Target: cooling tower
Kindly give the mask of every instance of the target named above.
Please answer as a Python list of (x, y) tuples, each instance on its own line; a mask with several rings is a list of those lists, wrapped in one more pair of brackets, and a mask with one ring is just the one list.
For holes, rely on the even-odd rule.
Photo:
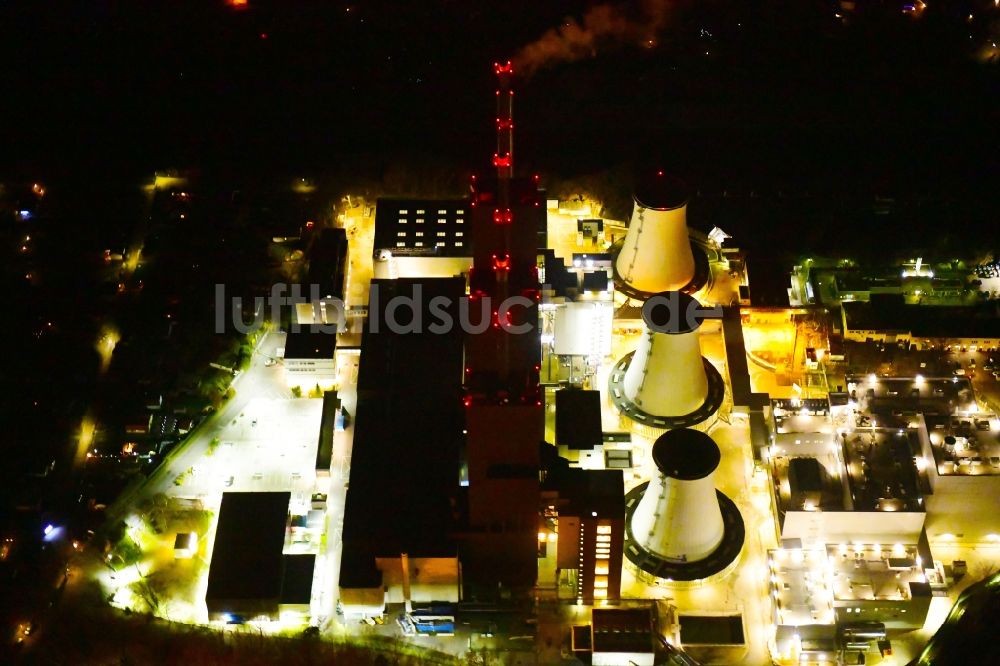
[(659, 472), (650, 482), (632, 516), (630, 525), (635, 542), (645, 549), (667, 560), (694, 562), (705, 558), (721, 544), (724, 533), (724, 524), (713, 481), (714, 472), (720, 461), (720, 449), (707, 434), (689, 429), (670, 430), (658, 438), (653, 447), (653, 459)]
[[(644, 309), (643, 316), (647, 326), (623, 379), (624, 395), (647, 413), (662, 416), (680, 416), (694, 411), (704, 403), (708, 393), (708, 382), (700, 348), (697, 326), (700, 322), (686, 321), (686, 317), (674, 317), (669, 305)], [(693, 298), (679, 292), (671, 292), (667, 297), (685, 312), (697, 305)], [(665, 333), (655, 331), (657, 327), (669, 328), (675, 332)], [(654, 319), (647, 321), (647, 310)]]
[(661, 172), (637, 184), (634, 196), (634, 207), (627, 233), (615, 263), (615, 272), (618, 279), (636, 292), (651, 293), (683, 289), (691, 284), (696, 275), (696, 264), (689, 237), (686, 219), (687, 187), (680, 181)]
[(700, 580), (725, 570), (735, 561), (741, 550), (745, 535), (742, 518), (735, 504), (714, 487), (714, 473), (721, 460), (720, 450), (711, 437), (700, 431), (682, 428), (666, 432), (657, 439), (652, 448), (652, 457), (658, 471), (649, 482), (632, 490), (626, 497), (627, 556), (632, 563), (653, 576), (679, 581)]
[(613, 400), (620, 410), (633, 419), (652, 426), (666, 428), (691, 426), (706, 419), (718, 409), (725, 391), (721, 375), (701, 354), (698, 331), (701, 321), (707, 316), (714, 316), (715, 310), (702, 307), (692, 296), (681, 292), (665, 292), (652, 296), (643, 306), (644, 332), (635, 351), (619, 361), (610, 376), (610, 388)]

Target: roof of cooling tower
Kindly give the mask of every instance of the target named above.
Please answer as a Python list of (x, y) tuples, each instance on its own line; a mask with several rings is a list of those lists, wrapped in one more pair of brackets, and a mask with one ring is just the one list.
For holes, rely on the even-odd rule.
[(700, 326), (703, 319), (703, 306), (689, 294), (677, 291), (665, 291), (657, 294), (646, 301), (642, 310), (643, 320), (647, 327), (656, 331), (671, 334), (685, 334), (697, 330)]
[(682, 480), (695, 480), (705, 478), (717, 468), (721, 459), (721, 453), (716, 443), (706, 433), (686, 428), (681, 428), (668, 431), (655, 440), (652, 453), (654, 461), (661, 473), (671, 478)]
[(633, 196), (636, 203), (645, 208), (660, 210), (670, 210), (683, 207), (688, 201), (688, 189), (687, 184), (675, 177), (666, 174), (662, 171), (658, 171), (640, 179), (636, 184)]

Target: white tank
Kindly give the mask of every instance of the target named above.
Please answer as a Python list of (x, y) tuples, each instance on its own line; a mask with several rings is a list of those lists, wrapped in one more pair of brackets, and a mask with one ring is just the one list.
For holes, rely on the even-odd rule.
[(590, 301), (567, 302), (555, 311), (553, 331), (554, 340), (553, 350), (556, 355), (574, 355), (600, 358), (610, 354), (611, 331), (613, 310), (610, 303)]
[[(664, 417), (676, 417), (688, 415), (701, 407), (708, 397), (709, 386), (699, 341), (697, 312), (702, 306), (689, 295), (679, 292), (666, 292), (652, 297), (643, 307), (643, 317), (646, 328), (622, 381), (624, 396), (647, 414)], [(657, 304), (657, 299), (662, 299), (664, 304)]]
[(652, 456), (659, 471), (650, 482), (632, 516), (630, 525), (633, 539), (647, 550), (669, 561), (680, 562), (696, 562), (712, 554), (721, 545), (725, 530), (722, 513), (713, 480), (721, 455), (718, 447), (708, 435), (699, 431), (683, 428), (669, 431), (659, 437), (653, 445)]
[(633, 211), (627, 233), (615, 265), (618, 276), (636, 290), (650, 293), (683, 289), (695, 276), (695, 266), (686, 221), (687, 192), (683, 183), (660, 172), (636, 186)]

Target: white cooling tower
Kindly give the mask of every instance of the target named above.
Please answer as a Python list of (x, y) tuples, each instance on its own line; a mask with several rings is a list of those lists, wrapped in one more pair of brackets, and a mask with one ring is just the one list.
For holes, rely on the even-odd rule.
[(695, 275), (695, 261), (692, 251), (686, 220), (687, 191), (683, 183), (660, 172), (636, 186), (633, 211), (626, 237), (616, 260), (615, 269), (618, 277), (635, 290), (648, 293), (682, 289), (690, 283)]
[(719, 499), (713, 481), (714, 472), (720, 461), (720, 449), (706, 433), (684, 428), (669, 431), (659, 437), (653, 445), (652, 456), (659, 471), (649, 483), (631, 517), (630, 532), (635, 543), (651, 553), (669, 562), (695, 562), (705, 559), (719, 548), (725, 535), (725, 525)]
[(693, 297), (680, 292), (667, 292), (651, 298), (642, 310), (646, 329), (624, 375), (622, 386), (624, 396), (645, 413), (657, 416), (672, 417), (687, 415), (697, 410), (705, 403), (709, 393), (709, 385), (704, 362), (701, 353), (698, 333), (700, 305)]

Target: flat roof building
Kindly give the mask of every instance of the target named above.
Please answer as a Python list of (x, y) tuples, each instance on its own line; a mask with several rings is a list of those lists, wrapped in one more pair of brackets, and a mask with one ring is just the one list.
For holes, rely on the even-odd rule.
[(340, 228), (327, 228), (321, 230), (314, 240), (308, 251), (308, 266), (306, 282), (307, 286), (318, 285), (319, 298), (334, 298), (343, 299), (343, 291), (346, 274), (346, 267), (348, 243), (345, 230)]
[(374, 249), (375, 255), (375, 278), (450, 277), (468, 272), (472, 262), (473, 245), (470, 200), (465, 198), (429, 199), (389, 198), (378, 198), (376, 209)]
[(574, 597), (590, 604), (596, 599), (614, 602), (620, 599), (625, 527), (625, 508), (624, 479), (622, 470), (602, 470), (571, 468), (564, 464), (548, 471), (542, 490), (543, 504), (550, 506), (556, 514), (557, 545), (556, 566), (561, 578), (557, 583), (557, 590), (572, 589)]
[(269, 619), (277, 619), (281, 600), (284, 575), (284, 562), (283, 551), (290, 498), (290, 492), (265, 492), (259, 493), (227, 492), (223, 494), (209, 572), (208, 584), (205, 599), (210, 619), (229, 622), (252, 619), (263, 616)]
[(336, 369), (335, 354), (337, 342), (335, 326), (326, 324), (294, 325), (286, 336), (284, 352), (284, 364), (287, 382), (291, 386), (297, 386), (305, 390), (313, 390), (317, 385), (324, 389), (332, 387), (336, 378)]
[(556, 392), (556, 446), (565, 446), (573, 450), (592, 450), (602, 444), (602, 434), (600, 400), (600, 392), (595, 390), (563, 389)]
[[(398, 562), (404, 552), (414, 561), (420, 558), (457, 559), (457, 548), (453, 537), (454, 508), (459, 489), (459, 458), (464, 420), (460, 389), (463, 375), (462, 331), (457, 327), (439, 334), (428, 331), (430, 301), (439, 295), (448, 299), (447, 311), (457, 319), (458, 300), (464, 295), (465, 283), (461, 278), (373, 280), (372, 289), (379, 289), (379, 309), (371, 313), (363, 335), (350, 479), (345, 508), (340, 584), (345, 615), (376, 615), (384, 612), (384, 600), (397, 592), (383, 590), (385, 572), (379, 567), (379, 559)], [(413, 299), (426, 324), (421, 332), (395, 333), (385, 323), (385, 309), (392, 296), (412, 297), (419, 288), (423, 297)], [(434, 591), (457, 598), (458, 578)], [(370, 326), (374, 317), (382, 317), (376, 331)]]

